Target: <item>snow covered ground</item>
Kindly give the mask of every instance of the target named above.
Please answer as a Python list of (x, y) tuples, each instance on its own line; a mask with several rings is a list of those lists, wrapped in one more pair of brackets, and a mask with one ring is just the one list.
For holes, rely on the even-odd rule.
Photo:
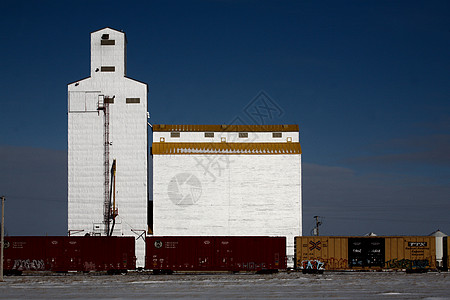
[(75, 275), (71, 274), (46, 276), (19, 276), (5, 277), (5, 282), (0, 282), (0, 299), (151, 299), (200, 299), (240, 299), (244, 298), (253, 299), (269, 298), (274, 299), (322, 298), (349, 299), (450, 299), (450, 273), (407, 274), (400, 272), (391, 273), (328, 273), (321, 275), (309, 275), (298, 273), (283, 273), (271, 275), (228, 274), (218, 275), (157, 275), (133, 274), (109, 276), (105, 275)]

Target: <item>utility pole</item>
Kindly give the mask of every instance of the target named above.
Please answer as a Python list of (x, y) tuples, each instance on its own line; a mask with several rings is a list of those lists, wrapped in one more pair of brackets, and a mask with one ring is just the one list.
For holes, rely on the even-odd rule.
[(0, 253), (1, 251), (0, 258), (0, 282), (3, 282), (3, 265), (4, 239), (4, 207), (5, 197), (3, 196), (1, 196), (2, 207), (1, 216), (1, 248)]
[(313, 218), (315, 219), (316, 223), (316, 225), (313, 231), (314, 235), (315, 236), (319, 236), (319, 226), (322, 225), (322, 222), (319, 221), (319, 216), (314, 216)]

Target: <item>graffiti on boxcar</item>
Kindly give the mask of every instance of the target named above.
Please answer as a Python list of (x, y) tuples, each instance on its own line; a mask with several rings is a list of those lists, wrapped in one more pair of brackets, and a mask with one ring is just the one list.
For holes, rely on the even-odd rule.
[(45, 265), (43, 260), (34, 260), (36, 259), (30, 260), (31, 259), (24, 260), (18, 259), (14, 261), (14, 264), (13, 269), (16, 270), (22, 271), (23, 270), (43, 270), (45, 269)]
[(331, 257), (331, 258), (323, 260), (327, 269), (344, 269), (348, 268), (348, 260), (342, 258), (338, 259)]
[(298, 260), (298, 265), (302, 268), (304, 268), (304, 262), (313, 261), (318, 261), (322, 263), (323, 264), (322, 268), (328, 270), (348, 269), (348, 260), (343, 258), (339, 258), (339, 259), (331, 257), (332, 258), (326, 258), (317, 257), (319, 258), (315, 258), (308, 260), (304, 260), (302, 261)]
[(87, 271), (96, 270), (96, 264), (93, 262), (89, 262), (85, 261), (83, 267), (85, 268), (82, 270)]
[(386, 268), (399, 269), (424, 269), (430, 267), (429, 261), (425, 259), (426, 260), (419, 260), (399, 259), (391, 259), (393, 260), (386, 261), (385, 264)]
[(302, 269), (309, 270), (324, 270), (324, 263), (318, 260), (305, 260), (301, 262)]

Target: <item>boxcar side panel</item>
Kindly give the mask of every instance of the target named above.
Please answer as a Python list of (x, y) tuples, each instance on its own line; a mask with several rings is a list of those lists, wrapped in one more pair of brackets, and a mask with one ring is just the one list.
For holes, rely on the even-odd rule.
[(226, 237), (222, 236), (214, 237), (180, 237), (172, 236), (170, 237), (148, 237), (146, 241), (146, 269), (159, 270), (184, 271), (258, 271), (272, 269), (286, 269), (286, 239), (283, 237)]
[(348, 269), (348, 237), (316, 236), (304, 236), (295, 238), (296, 252), (296, 268), (299, 269), (338, 270), (343, 270)]
[(4, 270), (19, 271), (42, 271), (50, 269), (45, 251), (45, 240), (39, 237), (27, 237), (5, 237), (4, 256)]
[(52, 271), (56, 272), (79, 271), (101, 271), (116, 270), (135, 269), (136, 263), (134, 252), (135, 246), (133, 237), (65, 237), (61, 236), (51, 237), (34, 236), (32, 237), (5, 237), (5, 264), (4, 269), (7, 271)]
[(217, 264), (221, 269), (235, 271), (252, 271), (271, 270), (286, 269), (286, 258), (285, 254), (286, 250), (286, 241), (284, 237), (215, 237), (215, 243), (217, 251), (215, 252)]
[(43, 246), (43, 252), (45, 252), (46, 261), (48, 262), (46, 270), (49, 271), (59, 272), (62, 271), (67, 271), (67, 259), (64, 254), (64, 244), (66, 237), (58, 236), (50, 236), (48, 237), (34, 237), (41, 240), (42, 240)]
[(405, 269), (436, 269), (436, 248), (435, 237), (431, 236), (400, 236), (398, 237), (385, 237), (386, 244), (385, 267), (387, 269), (392, 269), (396, 270)]
[(93, 271), (132, 270), (136, 268), (136, 261), (134, 253), (135, 245), (135, 241), (133, 237), (71, 237), (68, 243), (77, 246), (77, 262), (76, 266), (77, 270), (88, 272), (89, 271)]

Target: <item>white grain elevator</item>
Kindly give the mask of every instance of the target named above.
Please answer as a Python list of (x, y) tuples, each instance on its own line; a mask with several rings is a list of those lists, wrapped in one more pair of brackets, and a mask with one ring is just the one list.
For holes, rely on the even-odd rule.
[(153, 234), (162, 236), (286, 236), (286, 250), (288, 267), (294, 267), (294, 237), (302, 234), (302, 211), (301, 150), (298, 125), (181, 125), (153, 124), (152, 158), (153, 162)]
[(72, 236), (97, 235), (130, 236), (136, 237), (136, 249), (137, 267), (143, 267), (145, 254), (145, 237), (148, 229), (147, 214), (148, 196), (147, 85), (126, 76), (126, 34), (108, 27), (91, 33), (91, 68), (90, 77), (68, 84), (68, 233)]

